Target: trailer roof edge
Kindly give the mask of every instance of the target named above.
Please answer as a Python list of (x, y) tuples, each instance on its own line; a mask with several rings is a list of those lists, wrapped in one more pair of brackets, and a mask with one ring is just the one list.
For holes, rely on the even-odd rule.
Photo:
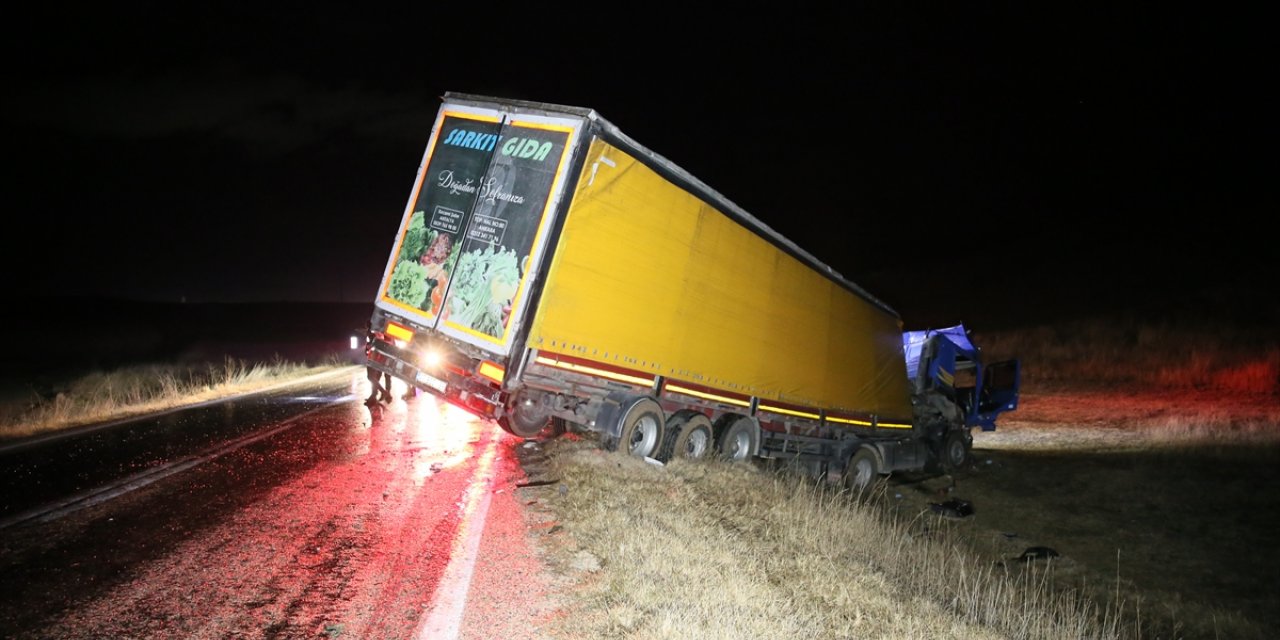
[(790, 252), (824, 273), (828, 277), (895, 317), (901, 319), (900, 314), (889, 305), (845, 277), (839, 272), (794, 242), (751, 214), (724, 195), (675, 163), (638, 142), (596, 111), (590, 108), (456, 92), (446, 92), (442, 99), (459, 102), (471, 102), (480, 105), (497, 103), (514, 107), (528, 112), (552, 114), (571, 114), (590, 120), (611, 136), (623, 142), (650, 162), (688, 182), (723, 207)]

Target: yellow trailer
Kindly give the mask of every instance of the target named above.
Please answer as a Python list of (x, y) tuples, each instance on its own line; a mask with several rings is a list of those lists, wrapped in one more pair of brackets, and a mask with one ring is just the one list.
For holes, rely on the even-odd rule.
[(731, 459), (790, 456), (842, 469), (861, 446), (876, 441), (874, 472), (913, 466), (926, 455), (909, 445), (919, 440), (903, 352), (903, 324), (894, 310), (667, 159), (645, 148), (591, 109), (452, 93), (445, 95), (375, 301), (368, 363), (488, 418), (522, 438), (571, 427), (600, 433), (607, 446), (658, 459), (718, 454)]

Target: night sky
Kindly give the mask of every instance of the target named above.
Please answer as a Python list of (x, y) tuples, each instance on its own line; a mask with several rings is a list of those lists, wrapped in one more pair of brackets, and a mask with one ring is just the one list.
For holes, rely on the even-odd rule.
[(4, 255), (9, 295), (86, 296), (185, 302), (372, 301), (443, 92), (465, 92), (591, 107), (642, 144), (675, 162), (903, 313), (905, 320), (943, 308), (958, 319), (991, 313), (1145, 303), (1176, 298), (1211, 300), (1222, 290), (1276, 298), (1274, 242), (1267, 236), (1275, 201), (1276, 75), (1263, 20), (1157, 6), (1140, 10), (1072, 4), (1031, 12), (979, 3), (928, 3), (916, 8), (801, 11), (703, 17), (625, 4), (620, 10), (569, 4), (499, 6), (419, 3), (413, 10), (324, 10), (313, 4), (256, 3), (242, 11), (157, 4), (55, 9), (11, 17), (4, 46), (9, 69), (3, 119), (8, 163)]

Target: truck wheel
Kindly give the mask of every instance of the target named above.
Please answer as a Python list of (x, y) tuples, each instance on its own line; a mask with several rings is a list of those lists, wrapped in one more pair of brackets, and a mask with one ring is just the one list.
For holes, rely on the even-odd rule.
[(568, 431), (567, 423), (563, 418), (553, 417), (542, 423), (542, 429), (530, 433), (526, 430), (517, 431), (509, 417), (504, 416), (497, 421), (500, 427), (508, 433), (527, 440), (546, 439), (555, 439)]
[(550, 414), (541, 403), (538, 396), (522, 391), (513, 401), (506, 415), (498, 421), (500, 426), (511, 434), (527, 439), (536, 438), (540, 433), (553, 427), (554, 423)]
[(666, 425), (666, 434), (659, 459), (665, 461), (675, 458), (697, 460), (705, 458), (713, 448), (713, 435), (712, 424), (709, 418), (700, 412), (685, 410), (673, 415)]
[(732, 423), (721, 435), (718, 446), (718, 450), (721, 458), (728, 461), (737, 462), (749, 460), (758, 447), (759, 434), (757, 426), (751, 418), (742, 417)]
[(868, 490), (881, 473), (879, 457), (871, 447), (862, 446), (854, 453), (844, 472), (844, 479), (846, 487), (856, 494), (860, 494)]
[(637, 457), (652, 457), (657, 452), (664, 435), (664, 414), (659, 404), (650, 397), (640, 397), (627, 408), (620, 421), (619, 435), (616, 441), (611, 442), (610, 450), (620, 450)]
[(941, 463), (945, 471), (952, 472), (963, 468), (968, 465), (970, 458), (971, 445), (972, 441), (970, 436), (962, 431), (951, 431), (944, 437), (941, 459)]

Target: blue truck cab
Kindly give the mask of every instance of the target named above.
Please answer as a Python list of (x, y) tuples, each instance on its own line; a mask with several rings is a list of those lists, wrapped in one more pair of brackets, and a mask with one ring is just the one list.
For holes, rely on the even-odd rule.
[(939, 394), (952, 402), (958, 408), (965, 427), (979, 427), (984, 431), (995, 431), (997, 415), (1017, 409), (1020, 381), (1020, 365), (1017, 359), (991, 363), (983, 363), (979, 349), (975, 346), (962, 323), (948, 328), (903, 332), (903, 345), (908, 377), (914, 394)]

